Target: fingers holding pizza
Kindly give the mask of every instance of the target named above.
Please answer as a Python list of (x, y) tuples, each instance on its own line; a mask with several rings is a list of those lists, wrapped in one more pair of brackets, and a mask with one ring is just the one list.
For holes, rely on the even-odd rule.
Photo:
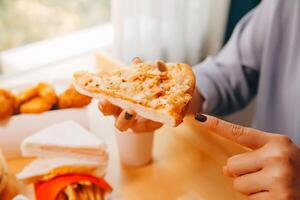
[(113, 115), (116, 119), (115, 125), (121, 132), (131, 128), (134, 132), (148, 132), (153, 131), (159, 128), (164, 124), (176, 127), (182, 122), (186, 114), (194, 92), (195, 84), (195, 78), (190, 66), (182, 63), (167, 63), (160, 60), (153, 62), (144, 62), (139, 58), (134, 58), (130, 67), (104, 73), (95, 74), (87, 72), (76, 72), (73, 77), (75, 89), (80, 93), (100, 100), (98, 106), (100, 111), (105, 115)]
[[(121, 131), (126, 131), (130, 129), (137, 133), (154, 131), (159, 128), (163, 125), (162, 123), (153, 121), (142, 117), (137, 115), (135, 111), (131, 110), (124, 110), (108, 101), (108, 100), (104, 99), (103, 101), (99, 101), (98, 106), (99, 109), (104, 115), (109, 116), (111, 115), (115, 117), (116, 121), (115, 123), (115, 127)], [(133, 65), (134, 64), (142, 63), (142, 61), (139, 57), (135, 57), (132, 61)]]
[(127, 131), (128, 129), (132, 129), (133, 131), (137, 133), (146, 132), (150, 132), (154, 131), (159, 128), (163, 125), (162, 123), (153, 121), (142, 117), (137, 115), (135, 111), (131, 110), (123, 110), (119, 107), (114, 105), (107, 100), (102, 100), (104, 101), (99, 101), (98, 106), (99, 110), (106, 116), (114, 116), (116, 120), (115, 125), (120, 131)]
[(123, 110), (119, 107), (113, 104), (109, 101), (105, 99), (101, 101), (99, 101), (98, 106), (99, 110), (104, 114), (102, 115), (109, 116), (115, 116), (115, 117), (119, 116), (119, 115), (122, 111)]

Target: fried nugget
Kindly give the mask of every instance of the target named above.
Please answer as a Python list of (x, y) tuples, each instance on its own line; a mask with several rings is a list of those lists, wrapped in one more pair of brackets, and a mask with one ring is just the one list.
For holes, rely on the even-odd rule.
[(24, 103), (20, 106), (20, 112), (23, 113), (41, 113), (50, 110), (52, 108), (52, 104), (51, 104), (46, 101), (41, 97), (36, 97)]
[(59, 101), (58, 104), (59, 108), (63, 109), (64, 108), (74, 108), (83, 107), (87, 105), (91, 102), (91, 98), (87, 96), (81, 94), (77, 92), (73, 86), (71, 86), (63, 92), (59, 97)]
[(38, 93), (38, 95), (43, 98), (49, 103), (53, 105), (56, 103), (57, 103), (58, 98), (53, 87), (50, 85), (46, 83), (45, 83), (42, 82), (37, 85)]
[(20, 105), (27, 101), (28, 101), (33, 98), (38, 96), (38, 90), (37, 86), (33, 86), (35, 87), (31, 87), (24, 90), (20, 92), (17, 96), (17, 100)]
[(15, 100), (13, 94), (6, 90), (0, 89), (0, 120), (4, 120), (9, 118), (10, 116), (14, 114)]

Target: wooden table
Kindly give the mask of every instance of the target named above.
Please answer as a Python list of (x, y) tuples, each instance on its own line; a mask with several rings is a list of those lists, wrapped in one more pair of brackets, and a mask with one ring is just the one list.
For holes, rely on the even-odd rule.
[[(157, 131), (155, 135), (153, 158), (153, 162), (149, 165), (139, 168), (127, 167), (120, 164), (114, 134), (113, 123), (111, 118), (101, 116), (95, 107), (95, 110), (92, 118), (95, 124), (101, 127), (99, 131), (100, 135), (104, 138), (109, 147), (110, 153), (110, 159), (106, 179), (113, 187), (114, 191), (110, 198), (114, 200), (174, 200), (218, 200), (245, 199), (245, 197), (234, 191), (232, 184), (232, 180), (222, 175), (222, 168), (230, 156), (246, 151), (243, 148), (204, 129), (199, 122), (194, 121), (193, 116), (187, 116), (182, 124), (176, 128), (164, 127)], [(28, 159), (21, 158), (9, 161), (11, 176), (22, 169), (27, 162), (28, 164)], [(21, 192), (28, 192), (28, 190), (15, 180), (11, 178), (9, 190), (6, 197), (1, 199), (11, 199), (11, 195), (21, 190)], [(115, 65), (115, 61), (106, 60), (100, 55), (97, 60), (105, 66), (111, 65)]]

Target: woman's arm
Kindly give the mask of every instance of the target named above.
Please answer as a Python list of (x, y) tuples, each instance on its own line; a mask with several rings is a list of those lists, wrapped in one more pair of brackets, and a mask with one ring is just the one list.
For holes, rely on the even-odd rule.
[(244, 17), (237, 25), (231, 38), (223, 49), (215, 56), (209, 57), (200, 64), (194, 67), (194, 71), (196, 76), (197, 81), (196, 83), (198, 91), (201, 93), (205, 100), (203, 111), (210, 114), (223, 115), (236, 111), (246, 106), (256, 94), (257, 92), (259, 77), (259, 73), (262, 63), (262, 58), (264, 47), (264, 43), (270, 27), (272, 23), (272, 16), (276, 9), (277, 2), (266, 0), (261, 2), (258, 6)]

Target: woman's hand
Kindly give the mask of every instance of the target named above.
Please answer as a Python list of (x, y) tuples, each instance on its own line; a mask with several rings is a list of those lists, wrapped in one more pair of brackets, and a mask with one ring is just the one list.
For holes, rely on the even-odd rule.
[(121, 131), (125, 131), (129, 129), (129, 128), (133, 130), (133, 131), (137, 133), (146, 132), (150, 132), (154, 131), (162, 126), (162, 124), (161, 123), (146, 119), (137, 115), (133, 110), (123, 110), (120, 108), (112, 104), (109, 101), (105, 100), (101, 102), (99, 102), (98, 107), (101, 112), (105, 115), (111, 115), (115, 117), (115, 127)]
[[(108, 116), (111, 115), (115, 117), (115, 127), (121, 131), (125, 131), (129, 129), (129, 128), (133, 130), (133, 131), (137, 133), (146, 132), (150, 132), (154, 131), (162, 126), (162, 124), (161, 123), (152, 121), (139, 116), (132, 110), (123, 110), (119, 107), (112, 104), (109, 101), (105, 100), (103, 101), (98, 103), (98, 107), (99, 109), (103, 114)], [(137, 57), (132, 60), (133, 65), (134, 64), (140, 63), (143, 61), (139, 58)]]
[(287, 136), (283, 135), (268, 133), (254, 129), (244, 127), (226, 122), (211, 116), (196, 114), (195, 118), (199, 121), (202, 121), (205, 127), (219, 135), (229, 139), (237, 143), (252, 149), (252, 151), (234, 156), (228, 159), (226, 166), (224, 166), (223, 171), (225, 175), (234, 178), (234, 188), (238, 191), (248, 196), (252, 200), (265, 200), (270, 199), (274, 200), (278, 199), (283, 200), (296, 200), (300, 199), (300, 150)]
[[(110, 115), (114, 116), (116, 120), (115, 123), (116, 128), (117, 128), (121, 131), (125, 131), (129, 129), (129, 128), (133, 130), (133, 131), (137, 133), (144, 132), (150, 132), (154, 131), (162, 126), (162, 124), (161, 123), (150, 120), (137, 115), (133, 110), (123, 110), (120, 108), (112, 104), (109, 101), (105, 100), (103, 101), (98, 103), (99, 110), (105, 115)], [(200, 112), (201, 110), (204, 99), (200, 93), (195, 89), (192, 100), (188, 113), (191, 113)], [(137, 57), (132, 60), (133, 65), (134, 64), (140, 63), (143, 61), (139, 58)]]

